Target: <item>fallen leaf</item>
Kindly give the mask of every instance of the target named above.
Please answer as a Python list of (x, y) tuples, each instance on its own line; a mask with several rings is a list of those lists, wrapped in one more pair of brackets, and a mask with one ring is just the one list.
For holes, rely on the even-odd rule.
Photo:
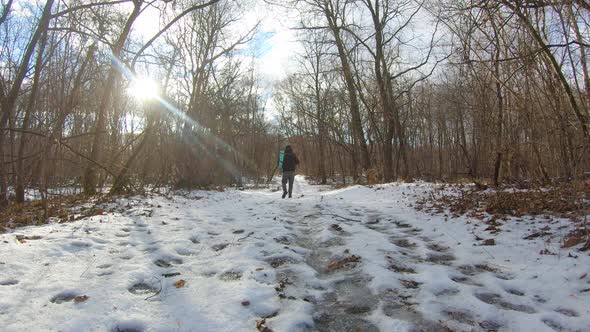
[(79, 303), (87, 301), (89, 297), (86, 295), (80, 295), (82, 296), (77, 296), (74, 298), (74, 302), (77, 303)]
[(563, 244), (562, 247), (563, 248), (568, 248), (574, 246), (583, 242), (585, 240), (580, 236), (570, 236), (565, 239)]
[(493, 239), (487, 239), (482, 242), (482, 245), (487, 246), (491, 246), (495, 245), (495, 240)]
[(183, 279), (176, 281), (174, 284), (175, 287), (177, 288), (181, 288), (185, 286), (186, 282), (184, 279)]
[(266, 319), (262, 319), (262, 320), (256, 322), (256, 328), (261, 332), (273, 332), (273, 330), (266, 326)]

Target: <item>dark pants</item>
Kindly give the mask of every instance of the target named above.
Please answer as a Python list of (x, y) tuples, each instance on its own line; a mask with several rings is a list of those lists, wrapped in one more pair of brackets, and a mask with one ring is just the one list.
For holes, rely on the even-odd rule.
[[(290, 198), (292, 194), (293, 185), (294, 181), (295, 173), (294, 171), (285, 171), (284, 173), (283, 171), (282, 184), (283, 192), (286, 193), (288, 192)], [(287, 182), (289, 183), (289, 187), (287, 192)]]

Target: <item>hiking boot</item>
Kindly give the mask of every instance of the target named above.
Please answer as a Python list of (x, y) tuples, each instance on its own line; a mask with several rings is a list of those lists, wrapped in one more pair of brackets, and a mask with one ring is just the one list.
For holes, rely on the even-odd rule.
[(283, 200), (286, 196), (287, 194), (287, 192), (284, 192), (282, 196)]

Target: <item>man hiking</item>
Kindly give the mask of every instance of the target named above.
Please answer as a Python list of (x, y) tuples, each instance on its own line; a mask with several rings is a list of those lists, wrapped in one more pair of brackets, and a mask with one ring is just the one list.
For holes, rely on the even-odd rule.
[[(292, 196), (292, 192), (296, 166), (299, 164), (299, 160), (293, 151), (290, 145), (285, 146), (284, 154), (282, 164), (282, 170), (283, 174), (282, 179), (282, 183), (283, 193), (282, 197), (283, 199), (288, 195), (290, 199)], [(289, 185), (287, 191), (287, 181)]]

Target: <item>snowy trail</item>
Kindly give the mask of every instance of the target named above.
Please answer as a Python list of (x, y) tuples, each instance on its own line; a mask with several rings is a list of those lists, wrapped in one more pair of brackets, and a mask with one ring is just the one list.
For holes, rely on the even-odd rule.
[[(576, 257), (537, 255), (549, 245), (542, 239), (522, 242), (521, 237), (535, 227), (535, 219), (516, 224), (495, 239), (500, 245), (487, 247), (475, 246), (473, 232), (481, 232), (468, 217), (446, 222), (443, 217), (431, 217), (415, 211), (411, 207), (416, 195), (432, 189), (429, 185), (385, 185), (372, 188), (354, 187), (336, 190), (310, 185), (298, 176), (293, 199), (280, 200), (279, 193), (266, 191), (193, 192), (185, 196), (122, 199), (103, 208), (115, 211), (76, 222), (24, 228), (0, 236), (0, 331), (41, 330), (66, 331), (255, 331), (257, 321), (266, 318), (265, 325), (278, 331), (590, 331), (590, 257), (579, 252)], [(28, 237), (18, 242), (16, 234)]]

